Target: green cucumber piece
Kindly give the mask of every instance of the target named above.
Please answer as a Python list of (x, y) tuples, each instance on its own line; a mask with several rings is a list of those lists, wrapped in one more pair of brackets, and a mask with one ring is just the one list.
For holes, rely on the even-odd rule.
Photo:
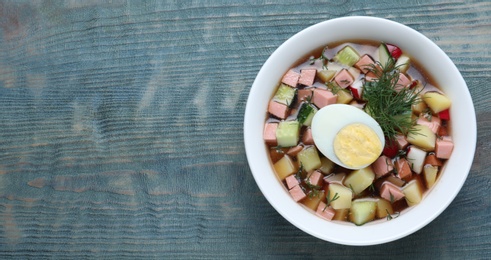
[(382, 67), (385, 68), (389, 63), (390, 61), (393, 65), (394, 61), (394, 60), (390, 54), (385, 43), (383, 43), (379, 46), (378, 50), (379, 54), (379, 61)]
[(298, 153), (297, 157), (302, 166), (305, 171), (309, 172), (315, 169), (317, 169), (321, 167), (321, 161), (316, 148), (314, 147), (316, 146), (310, 146), (303, 149), (303, 150)]
[(285, 84), (281, 84), (275, 94), (273, 98), (273, 100), (279, 103), (289, 106), (292, 104), (296, 94), (296, 89), (289, 86)]
[(350, 67), (354, 65), (360, 58), (360, 56), (355, 49), (354, 50), (351, 46), (347, 45), (342, 49), (335, 55), (334, 60), (338, 61), (340, 63)]
[(299, 121), (295, 120), (293, 121), (282, 121), (279, 123), (276, 131), (276, 135), (278, 146), (283, 147), (290, 147), (295, 146), (298, 144), (299, 138), (300, 126)]
[(313, 118), (315, 114), (318, 110), (317, 108), (310, 104), (304, 103), (301, 108), (298, 114), (297, 119), (299, 122), (301, 124), (305, 126), (310, 126)]

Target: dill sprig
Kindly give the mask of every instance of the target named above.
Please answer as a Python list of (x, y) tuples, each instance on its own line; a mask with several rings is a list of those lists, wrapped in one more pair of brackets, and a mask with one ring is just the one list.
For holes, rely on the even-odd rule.
[(364, 82), (364, 91), (363, 96), (367, 101), (365, 108), (365, 112), (372, 116), (379, 124), (382, 129), (385, 136), (390, 140), (394, 139), (399, 132), (405, 135), (415, 130), (412, 127), (416, 124), (416, 120), (411, 118), (412, 112), (411, 106), (421, 101), (419, 95), (419, 89), (415, 88), (408, 88), (397, 84), (399, 77), (399, 69), (391, 59), (384, 67), (379, 63), (369, 69), (378, 77), (371, 81)]
[(328, 192), (326, 196), (326, 205), (323, 210), (324, 212), (331, 203), (332, 202), (338, 199), (339, 199), (339, 197), (338, 193), (335, 193), (332, 199), (330, 197), (330, 190), (328, 190)]
[(321, 189), (321, 186), (315, 185), (310, 182), (310, 178), (307, 178), (305, 182), (307, 186), (310, 190), (308, 194), (308, 197), (311, 198), (318, 197), (319, 194)]

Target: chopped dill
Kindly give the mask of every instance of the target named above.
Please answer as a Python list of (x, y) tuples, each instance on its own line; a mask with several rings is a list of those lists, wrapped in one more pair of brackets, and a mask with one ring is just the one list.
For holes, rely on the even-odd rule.
[(308, 194), (308, 197), (311, 198), (318, 197), (318, 196), (320, 192), (321, 186), (315, 185), (311, 183), (310, 182), (310, 178), (307, 178), (305, 182), (307, 186), (310, 190)]
[(332, 202), (340, 198), (339, 197), (339, 196), (337, 192), (334, 195), (332, 199), (330, 199), (330, 190), (328, 190), (328, 192), (326, 196), (326, 205), (323, 210), (324, 212), (330, 204)]
[(397, 212), (393, 214), (395, 216), (393, 216), (389, 213), (388, 209), (386, 209), (387, 217), (387, 219), (388, 221), (394, 219), (392, 218), (396, 218), (399, 217), (400, 213), (401, 212)]
[(364, 97), (367, 101), (365, 108), (365, 112), (372, 116), (379, 124), (382, 129), (385, 136), (390, 140), (394, 139), (399, 132), (405, 135), (414, 130), (412, 127), (416, 124), (416, 120), (411, 118), (412, 110), (412, 105), (421, 102), (419, 95), (420, 90), (416, 88), (409, 88), (398, 85), (399, 75), (399, 70), (393, 61), (389, 61), (384, 68), (379, 62), (381, 69), (376, 66), (372, 66), (371, 71), (378, 77), (371, 81), (364, 82)]

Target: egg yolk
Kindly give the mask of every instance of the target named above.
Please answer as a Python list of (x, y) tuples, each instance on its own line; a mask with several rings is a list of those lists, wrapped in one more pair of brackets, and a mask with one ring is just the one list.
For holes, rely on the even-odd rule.
[(346, 126), (339, 131), (335, 137), (333, 147), (334, 145), (334, 152), (340, 161), (347, 166), (355, 168), (370, 164), (376, 160), (382, 151), (382, 145), (376, 133), (369, 127), (363, 124), (355, 123)]

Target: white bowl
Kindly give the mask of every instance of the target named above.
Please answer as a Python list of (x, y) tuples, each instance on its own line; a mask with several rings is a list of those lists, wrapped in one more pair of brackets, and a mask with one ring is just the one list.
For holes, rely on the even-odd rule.
[[(246, 107), (244, 123), (244, 142), (249, 165), (258, 186), (268, 201), (284, 218), (303, 231), (321, 239), (335, 243), (347, 245), (371, 245), (389, 242), (406, 236), (422, 228), (442, 213), (457, 195), (464, 183), (471, 167), (476, 145), (476, 117), (471, 97), (463, 77), (450, 59), (437, 45), (420, 33), (404, 25), (385, 19), (370, 17), (345, 17), (318, 23), (299, 32), (282, 44), (266, 61), (259, 72), (251, 88)], [(452, 101), (450, 126), (454, 143), (454, 150), (435, 186), (425, 194), (425, 198), (417, 205), (403, 211), (400, 216), (389, 221), (381, 220), (368, 223), (362, 226), (356, 226), (350, 223), (330, 222), (320, 218), (313, 213), (294, 201), (274, 173), (262, 136), (268, 103), (282, 76), (297, 61), (312, 51), (331, 43), (351, 40), (372, 40), (391, 43), (397, 45), (416, 60), (441, 88)]]

